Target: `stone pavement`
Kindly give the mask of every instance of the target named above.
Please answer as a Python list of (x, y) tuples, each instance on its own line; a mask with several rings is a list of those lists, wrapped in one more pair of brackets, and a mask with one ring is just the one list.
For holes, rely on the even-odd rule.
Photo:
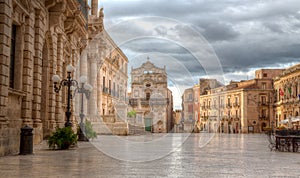
[[(269, 151), (268, 146), (268, 142), (265, 135), (255, 134), (230, 134), (216, 134), (212, 138), (208, 135), (202, 134), (192, 134), (185, 140), (186, 135), (180, 134), (160, 134), (141, 136), (115, 137), (123, 141), (122, 145), (111, 136), (99, 136), (98, 139), (91, 142), (79, 142), (77, 148), (73, 148), (69, 150), (58, 151), (48, 150), (46, 142), (34, 147), (34, 155), (0, 157), (0, 177), (4, 177), (8, 178), (15, 177), (123, 177), (212, 177), (300, 177), (300, 153), (294, 153)], [(175, 147), (172, 152), (168, 154), (168, 148)], [(134, 146), (140, 144), (146, 146), (139, 148)], [(157, 140), (165, 140), (158, 144)], [(156, 150), (151, 145), (158, 146)], [(182, 141), (183, 145), (176, 147), (181, 143)]]

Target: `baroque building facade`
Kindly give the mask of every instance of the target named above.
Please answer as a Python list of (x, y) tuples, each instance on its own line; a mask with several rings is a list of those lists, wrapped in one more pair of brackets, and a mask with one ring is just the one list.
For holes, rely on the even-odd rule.
[(130, 123), (136, 125), (146, 128), (144, 129), (147, 131), (157, 133), (162, 133), (171, 132), (173, 128), (174, 123), (173, 118), (173, 99), (172, 92), (168, 89), (167, 85), (167, 76), (166, 69), (157, 67), (152, 63), (148, 60), (148, 61), (142, 64), (141, 67), (131, 69), (131, 96), (129, 100), (129, 104), (132, 110), (136, 111), (136, 117), (134, 123)]
[[(98, 12), (98, 0), (92, 0), (92, 13), (89, 17), (88, 27), (89, 33), (89, 44), (85, 51), (81, 56), (81, 60), (78, 66), (80, 70), (78, 76), (84, 75), (88, 77), (89, 81), (93, 87), (92, 97), (88, 101), (84, 102), (85, 104), (87, 118), (91, 121), (94, 126), (94, 130), (99, 134), (109, 134), (126, 135), (128, 131), (126, 122), (127, 100), (127, 83), (128, 77), (127, 73), (128, 65), (128, 59), (118, 46), (115, 43), (105, 29), (103, 21), (104, 19), (103, 7)], [(80, 103), (78, 102), (76, 107), (80, 108)], [(118, 125), (118, 128), (114, 127)]]
[(271, 123), (274, 122), (273, 102), (274, 87), (273, 89), (273, 78), (279, 75), (283, 71), (280, 69), (263, 69), (255, 71), (255, 79), (237, 82), (232, 81), (229, 85), (218, 87), (210, 82), (209, 86), (204, 85), (205, 90), (201, 90), (201, 78), (200, 81), (200, 115), (200, 129), (210, 132), (231, 133), (247, 133), (251, 132), (258, 133), (262, 132), (264, 127), (271, 126)]
[(183, 132), (192, 132), (194, 128), (196, 119), (194, 119), (194, 115), (196, 114), (196, 110), (197, 110), (195, 106), (194, 107), (195, 94), (193, 88), (189, 88), (185, 90), (182, 96), (182, 116)]
[(285, 124), (289, 126), (287, 127), (294, 128), (299, 128), (300, 120), (300, 116), (299, 118), (300, 112), (300, 64), (298, 64), (285, 69), (279, 76), (274, 79), (274, 87), (275, 91), (274, 98), (275, 125), (278, 126), (282, 124)]
[(62, 127), (65, 121), (64, 110), (66, 103), (66, 90), (56, 94), (53, 89), (52, 75), (57, 74), (62, 77), (66, 77), (66, 65), (71, 64), (75, 65), (78, 61), (82, 49), (86, 46), (88, 33), (87, 25), (88, 21), (88, 6), (86, 0), (59, 0), (55, 1), (49, 0), (1, 0), (0, 36), (1, 36), (0, 51), (1, 58), (0, 63), (0, 136), (0, 155), (15, 154), (19, 152), (20, 128), (26, 125), (33, 127), (34, 131), (33, 139), (34, 143), (39, 143), (53, 131), (57, 127)]

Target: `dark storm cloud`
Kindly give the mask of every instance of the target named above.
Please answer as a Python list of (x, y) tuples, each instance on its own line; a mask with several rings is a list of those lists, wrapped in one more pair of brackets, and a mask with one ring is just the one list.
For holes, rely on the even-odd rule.
[[(300, 0), (190, 0), (186, 1), (182, 0), (119, 0), (102, 0), (105, 13), (105, 20), (108, 26), (118, 22), (138, 17), (153, 16), (175, 19), (183, 23), (193, 25), (198, 32), (202, 34), (215, 50), (225, 73), (236, 72), (239, 74), (246, 73), (250, 70), (267, 67), (279, 67), (285, 64), (299, 62), (300, 54)], [(202, 65), (195, 65), (195, 61), (188, 51), (175, 45), (157, 40), (150, 41), (144, 40), (140, 40), (127, 46), (125, 45), (130, 54), (156, 52), (173, 56), (183, 63), (193, 75), (204, 74)], [(173, 31), (163, 26), (157, 26), (153, 20), (154, 29), (152, 29), (142, 23), (122, 28), (118, 35), (146, 34), (145, 33), (160, 37), (168, 36)], [(189, 45), (199, 46), (201, 49), (201, 45), (193, 43), (194, 33), (183, 37)], [(181, 35), (180, 31), (185, 31), (184, 26), (179, 25), (172, 29)], [(234, 77), (238, 75), (227, 75)], [(176, 73), (176, 69), (172, 69)]]

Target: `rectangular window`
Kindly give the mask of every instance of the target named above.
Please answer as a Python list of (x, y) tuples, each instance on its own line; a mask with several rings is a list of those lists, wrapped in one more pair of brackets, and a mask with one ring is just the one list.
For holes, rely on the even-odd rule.
[(105, 76), (103, 76), (103, 90), (105, 87)]
[(231, 106), (230, 98), (228, 98), (228, 106)]
[(109, 80), (109, 94), (111, 94), (111, 80)]
[(267, 77), (267, 73), (263, 73), (263, 77)]
[(262, 83), (262, 89), (266, 89), (266, 83)]
[(192, 97), (193, 97), (191, 93), (188, 95), (189, 102), (190, 101), (192, 101)]
[(193, 112), (193, 105), (188, 105), (188, 112)]
[(151, 95), (148, 91), (146, 94), (146, 100), (150, 100), (150, 97)]
[(113, 84), (113, 95), (116, 96), (116, 90), (115, 92), (116, 88), (115, 81)]
[(262, 96), (261, 99), (262, 104), (266, 104), (266, 96)]
[(264, 108), (261, 112), (261, 115), (264, 119), (266, 116), (267, 112)]
[(16, 37), (16, 32), (17, 26), (13, 24), (12, 26), (11, 37), (11, 45), (10, 56), (10, 60), (9, 77), (9, 86), (10, 88), (14, 88), (15, 87), (14, 85), (15, 69), (15, 59)]

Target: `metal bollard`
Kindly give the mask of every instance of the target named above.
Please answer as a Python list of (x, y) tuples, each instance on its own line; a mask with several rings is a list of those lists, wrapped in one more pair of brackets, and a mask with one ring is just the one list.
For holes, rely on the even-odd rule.
[(26, 125), (22, 129), (21, 127), (21, 132), (20, 136), (21, 134), (20, 145), (20, 153), (19, 153), (20, 155), (33, 154), (33, 132), (32, 134), (33, 128), (30, 127)]

